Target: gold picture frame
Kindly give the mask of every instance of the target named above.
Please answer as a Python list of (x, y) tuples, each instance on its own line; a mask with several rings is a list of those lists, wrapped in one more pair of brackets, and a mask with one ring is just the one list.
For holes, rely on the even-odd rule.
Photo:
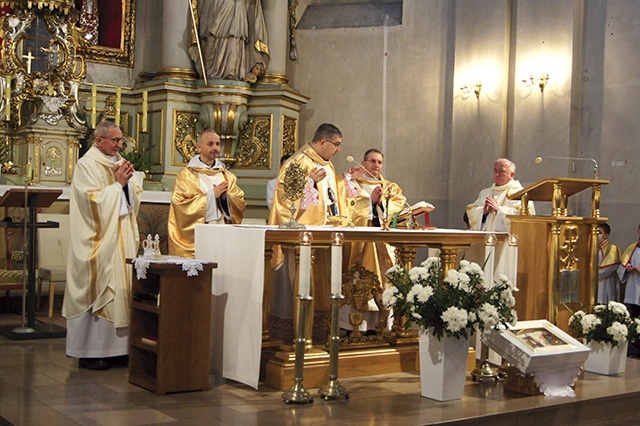
[[(85, 59), (88, 61), (132, 68), (134, 61), (135, 31), (135, 14), (136, 16), (135, 0), (119, 0), (121, 6), (120, 35), (120, 44), (118, 47), (112, 46), (102, 46), (100, 45), (90, 46), (85, 53)], [(98, 0), (99, 11), (101, 5), (111, 5), (118, 0)], [(115, 23), (109, 23), (111, 26)]]

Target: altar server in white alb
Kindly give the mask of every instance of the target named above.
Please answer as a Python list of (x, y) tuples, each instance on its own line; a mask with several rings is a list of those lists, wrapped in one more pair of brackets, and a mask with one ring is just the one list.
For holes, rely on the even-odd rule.
[(609, 241), (609, 236), (611, 229), (607, 223), (601, 223), (599, 226), (599, 232), (598, 236), (599, 244), (598, 254), (599, 258), (599, 266), (598, 270), (599, 275), (597, 299), (597, 303), (602, 304), (606, 304), (610, 301), (620, 301), (620, 285), (617, 270), (620, 263), (620, 251), (618, 247)]
[(130, 312), (130, 300), (132, 275), (131, 266), (126, 264), (126, 258), (133, 258), (137, 255), (139, 239), (136, 218), (139, 208), (142, 189), (132, 178), (134, 171), (133, 165), (121, 157), (118, 152), (122, 147), (122, 133), (116, 125), (104, 120), (96, 126), (93, 145), (75, 166), (70, 195), (70, 216), (71, 230), (68, 260), (66, 288), (62, 312), (67, 321), (66, 355), (79, 359), (79, 367), (100, 370), (104, 370), (114, 365), (126, 365), (127, 361)]
[[(490, 187), (482, 190), (479, 194), (477, 200), (467, 206), (465, 214), (465, 220), (471, 230), (491, 231), (500, 232), (508, 232), (510, 228), (510, 222), (507, 215), (520, 215), (521, 200), (509, 200), (508, 196), (519, 191), (523, 188), (519, 181), (514, 179), (516, 167), (513, 162), (505, 158), (497, 159), (494, 165), (493, 176), (494, 184)], [(529, 210), (531, 215), (535, 215), (535, 210), (532, 202), (529, 202)]]

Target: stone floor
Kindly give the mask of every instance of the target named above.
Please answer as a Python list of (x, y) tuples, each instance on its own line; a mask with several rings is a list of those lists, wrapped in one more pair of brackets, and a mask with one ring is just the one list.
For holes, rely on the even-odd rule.
[[(141, 388), (127, 383), (128, 372), (126, 368), (115, 368), (105, 371), (78, 370), (77, 362), (65, 356), (63, 339), (13, 341), (0, 336), (0, 424), (31, 425), (149, 425), (153, 424), (218, 425), (319, 425), (323, 424), (376, 425), (422, 425), (427, 424), (504, 425), (631, 425), (640, 423), (640, 360), (628, 358), (626, 374), (610, 377), (587, 373), (576, 383), (576, 398), (530, 396), (504, 391), (502, 382), (481, 384), (467, 380), (463, 399), (442, 403), (421, 397), (418, 373), (390, 374), (363, 378), (340, 380), (352, 397), (347, 401), (325, 401), (317, 397), (311, 405), (287, 405), (282, 401), (281, 392), (262, 386), (257, 390), (228, 380), (212, 377), (210, 391), (173, 394), (158, 396)], [(20, 315), (4, 314), (0, 316), (0, 325), (21, 324)], [(64, 319), (58, 315), (52, 321), (64, 326)], [(307, 389), (314, 395), (318, 389)]]

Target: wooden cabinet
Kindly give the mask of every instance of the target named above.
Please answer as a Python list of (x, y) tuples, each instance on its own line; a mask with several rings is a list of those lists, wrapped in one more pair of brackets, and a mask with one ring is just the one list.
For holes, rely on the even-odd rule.
[(146, 279), (137, 280), (134, 267), (133, 276), (130, 333), (130, 341), (129, 382), (159, 394), (186, 391), (209, 390), (212, 268), (217, 267), (215, 263), (204, 264), (204, 270), (194, 277), (188, 277), (180, 265), (156, 262), (149, 266)]

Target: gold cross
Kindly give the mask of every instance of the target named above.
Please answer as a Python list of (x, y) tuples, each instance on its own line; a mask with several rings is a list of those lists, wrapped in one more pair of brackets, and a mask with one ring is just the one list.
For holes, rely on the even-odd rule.
[(27, 73), (30, 74), (31, 72), (31, 64), (33, 59), (35, 59), (35, 58), (32, 54), (31, 50), (28, 50), (28, 54), (26, 55), (22, 55), (21, 59), (27, 59)]

